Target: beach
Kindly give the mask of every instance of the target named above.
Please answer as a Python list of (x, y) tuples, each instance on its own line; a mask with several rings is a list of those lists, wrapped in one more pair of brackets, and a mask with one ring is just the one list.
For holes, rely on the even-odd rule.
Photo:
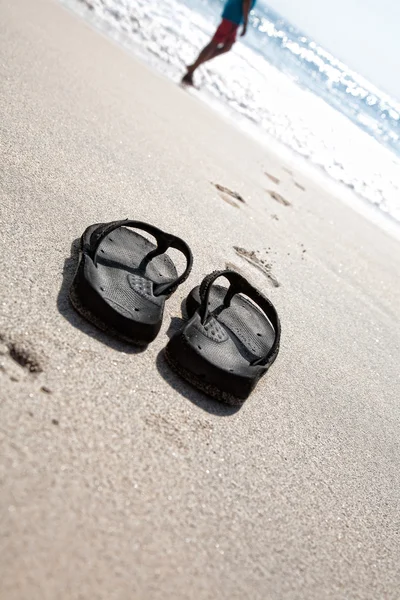
[[(1, 600), (221, 598), (295, 600), (398, 598), (400, 550), (398, 525), (400, 471), (399, 288), (399, 241), (237, 128), (190, 93), (150, 69), (53, 0), (0, 0), (0, 208), (1, 212), (0, 421), (0, 596)], [(75, 268), (77, 242), (87, 225), (125, 218), (147, 221), (186, 240), (195, 255), (192, 275), (167, 302), (162, 331), (144, 353), (101, 333), (74, 312), (67, 297)], [(181, 301), (208, 273), (227, 266), (237, 269), (274, 302), (282, 323), (281, 351), (275, 364), (240, 411), (214, 401), (194, 389), (169, 370), (162, 353), (170, 335), (181, 326)], [(244, 203), (216, 188), (215, 184), (240, 193)]]

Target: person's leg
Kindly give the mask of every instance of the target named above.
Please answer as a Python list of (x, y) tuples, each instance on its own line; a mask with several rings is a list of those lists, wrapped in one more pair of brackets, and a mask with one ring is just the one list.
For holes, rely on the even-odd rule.
[(214, 51), (204, 62), (208, 61), (230, 51), (232, 49), (233, 43), (229, 42), (221, 46), (218, 46)]
[(231, 50), (233, 43), (229, 42), (221, 46), (222, 45), (215, 46), (212, 42), (206, 46), (199, 55), (195, 62), (191, 65), (187, 65), (187, 72), (181, 81), (184, 83), (193, 84), (193, 74), (196, 69), (202, 64), (215, 58)]
[(204, 47), (193, 64), (187, 66), (187, 72), (182, 81), (190, 83), (192, 82), (192, 76), (195, 70), (202, 64), (214, 56), (218, 48), (218, 44), (213, 40)]
[(227, 52), (230, 51), (236, 41), (236, 38), (238, 26), (234, 23), (233, 23), (224, 19), (223, 20), (216, 32), (213, 39), (216, 43), (216, 46), (213, 52), (208, 56), (206, 60), (210, 60)]
[(205, 46), (193, 64), (187, 66), (187, 72), (181, 82), (191, 85), (193, 84), (193, 74), (198, 67), (208, 61), (229, 51), (232, 47), (236, 39), (237, 25), (226, 20), (223, 20), (217, 30), (211, 42)]

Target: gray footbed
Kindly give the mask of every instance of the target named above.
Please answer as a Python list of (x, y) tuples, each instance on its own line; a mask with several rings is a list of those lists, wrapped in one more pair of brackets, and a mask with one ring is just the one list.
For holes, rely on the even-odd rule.
[[(210, 315), (205, 324), (201, 324), (200, 318), (196, 319), (186, 327), (185, 333), (197, 350), (201, 354), (209, 361), (219, 367), (223, 366), (229, 371), (240, 372), (244, 369), (248, 369), (250, 363), (258, 359), (266, 357), (272, 348), (275, 338), (275, 331), (270, 321), (255, 304), (240, 294), (234, 295), (228, 308), (223, 308), (223, 302), (227, 289), (221, 286), (213, 285), (210, 291), (209, 304)], [(200, 303), (199, 288), (195, 288), (192, 293), (194, 300)]]
[(156, 247), (153, 243), (134, 231), (125, 227), (121, 227), (111, 232), (101, 243), (97, 256), (97, 267), (90, 259), (85, 262), (85, 275), (93, 287), (112, 308), (123, 316), (134, 319), (140, 316), (140, 322), (155, 323), (159, 320), (165, 301), (165, 295), (155, 296), (153, 292), (153, 284), (166, 283), (177, 279), (177, 272), (174, 264), (167, 254), (156, 256), (144, 268), (139, 266), (145, 256), (152, 252)]

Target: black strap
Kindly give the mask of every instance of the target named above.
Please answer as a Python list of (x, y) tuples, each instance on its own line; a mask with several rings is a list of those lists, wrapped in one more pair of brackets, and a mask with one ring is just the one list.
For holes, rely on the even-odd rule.
[(275, 356), (279, 349), (281, 330), (280, 321), (276, 310), (272, 303), (243, 277), (237, 272), (230, 270), (216, 271), (205, 277), (200, 286), (200, 294), (201, 304), (199, 310), (200, 317), (203, 325), (205, 323), (210, 313), (208, 304), (211, 287), (219, 277), (225, 277), (231, 283), (224, 298), (224, 307), (228, 308), (234, 295), (242, 293), (252, 300), (265, 314), (274, 328), (275, 332), (275, 339), (272, 347), (267, 356), (256, 360), (250, 364), (255, 365), (264, 365), (268, 364), (273, 356)]
[(144, 222), (126, 219), (124, 220), (111, 222), (99, 227), (91, 234), (90, 243), (91, 257), (95, 266), (97, 267), (97, 257), (100, 245), (105, 238), (113, 231), (121, 227), (130, 227), (142, 230), (153, 236), (157, 242), (157, 247), (143, 258), (141, 265), (142, 269), (156, 256), (163, 254), (171, 247), (176, 249), (182, 253), (186, 259), (186, 267), (183, 273), (177, 279), (163, 284), (154, 285), (154, 294), (157, 295), (172, 293), (188, 276), (191, 270), (193, 262), (193, 258), (192, 253), (188, 245), (182, 239), (167, 233), (154, 226)]

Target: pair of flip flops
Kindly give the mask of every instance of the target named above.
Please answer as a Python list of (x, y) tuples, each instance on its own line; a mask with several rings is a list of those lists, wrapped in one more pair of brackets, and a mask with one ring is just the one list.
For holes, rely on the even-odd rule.
[[(189, 246), (181, 239), (146, 223), (132, 220), (124, 220), (108, 223), (90, 225), (82, 235), (78, 267), (70, 289), (70, 299), (75, 309), (98, 328), (124, 341), (145, 347), (155, 339), (161, 327), (165, 302), (190, 274), (193, 258)], [(279, 350), (280, 332), (279, 318), (273, 304), (239, 274), (231, 269), (212, 273), (190, 292), (185, 303), (188, 318), (181, 330), (174, 334), (166, 346), (165, 355), (170, 366), (187, 381), (214, 398), (233, 405), (241, 405), (276, 358)], [(185, 256), (186, 266), (182, 274), (178, 275), (175, 264), (166, 253), (169, 248), (174, 248)], [(138, 233), (132, 229), (143, 231), (155, 238), (156, 245)], [(229, 281), (229, 288), (214, 284), (222, 276)]]

